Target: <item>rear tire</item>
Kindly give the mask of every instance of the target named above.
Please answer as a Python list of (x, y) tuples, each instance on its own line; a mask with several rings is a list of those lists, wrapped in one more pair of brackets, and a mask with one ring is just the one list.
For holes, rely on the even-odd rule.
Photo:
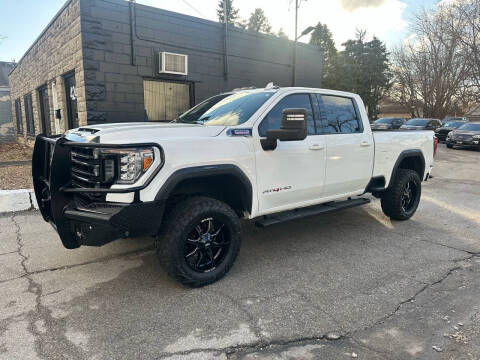
[(381, 201), (381, 206), (385, 215), (395, 220), (406, 220), (413, 216), (419, 204), (421, 195), (421, 180), (417, 172), (409, 169), (398, 169), (393, 184), (383, 194)]
[(212, 198), (198, 196), (186, 199), (175, 205), (166, 218), (156, 241), (157, 256), (161, 264), (170, 276), (185, 285), (193, 287), (200, 287), (215, 282), (224, 276), (231, 268), (239, 252), (241, 241), (241, 226), (238, 216), (229, 205)]

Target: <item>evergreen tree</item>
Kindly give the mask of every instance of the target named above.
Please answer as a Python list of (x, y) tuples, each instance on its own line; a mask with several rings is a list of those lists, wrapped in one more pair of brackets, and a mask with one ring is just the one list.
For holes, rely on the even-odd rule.
[(343, 44), (344, 50), (338, 54), (338, 58), (335, 64), (336, 82), (334, 88), (358, 93), (362, 98), (368, 110), (369, 117), (376, 120), (378, 113), (378, 104), (380, 100), (391, 85), (390, 81), (391, 77), (388, 55), (385, 44), (375, 37), (370, 41), (365, 41), (365, 32), (357, 32), (357, 38), (354, 40), (349, 40)]
[(322, 49), (323, 62), (322, 73), (322, 86), (326, 88), (334, 88), (337, 81), (336, 76), (337, 74), (336, 70), (337, 54), (337, 50), (330, 31), (327, 25), (325, 25), (319, 22), (312, 33), (310, 40), (310, 44), (318, 46)]
[(239, 15), (238, 14), (239, 10), (234, 7), (233, 4), (233, 0), (220, 0), (217, 7), (217, 16), (219, 20), (219, 22), (225, 22), (224, 5), (225, 1), (226, 3), (227, 17), (227, 22), (230, 24), (236, 24), (237, 20), (239, 19)]
[(249, 20), (248, 19), (247, 29), (250, 30), (267, 34), (271, 34), (271, 26), (267, 18), (264, 13), (264, 11), (260, 8), (256, 8), (251, 14)]
[(280, 28), (277, 34), (278, 37), (284, 39), (288, 40), (288, 36), (287, 35), (284, 31), (283, 28)]

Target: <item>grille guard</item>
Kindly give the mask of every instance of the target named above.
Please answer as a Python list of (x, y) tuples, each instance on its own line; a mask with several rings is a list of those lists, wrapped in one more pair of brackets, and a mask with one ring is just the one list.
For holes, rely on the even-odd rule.
[[(42, 134), (36, 137), (32, 160), (32, 175), (35, 194), (42, 217), (56, 229), (65, 247), (71, 249), (76, 248), (81, 245), (72, 233), (71, 221), (64, 213), (76, 207), (74, 198), (75, 194), (102, 193), (127, 193), (134, 192), (134, 205), (140, 203), (140, 190), (147, 186), (162, 167), (164, 163), (164, 156), (162, 148), (157, 144), (152, 143), (118, 144), (85, 143), (70, 141), (62, 136), (48, 137)], [(146, 146), (159, 148), (161, 162), (141, 186), (117, 189), (105, 188), (79, 188), (71, 186), (71, 146), (95, 148), (128, 148)], [(118, 214), (112, 214), (107, 222), (111, 222), (113, 216)]]

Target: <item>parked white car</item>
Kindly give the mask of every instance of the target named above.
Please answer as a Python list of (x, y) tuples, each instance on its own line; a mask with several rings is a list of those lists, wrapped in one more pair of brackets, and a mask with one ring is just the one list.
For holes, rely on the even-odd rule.
[(319, 214), (368, 203), (370, 199), (361, 197), (366, 192), (380, 198), (383, 212), (393, 220), (407, 220), (414, 214), (420, 201), (422, 180), (427, 180), (432, 170), (436, 145), (433, 131), (386, 131), (372, 133), (363, 102), (359, 96), (351, 93), (309, 88), (270, 88), (236, 91), (221, 98), (205, 110), (197, 111), (198, 116), (182, 116), (173, 123), (133, 123), (93, 125), (71, 130), (61, 137), (49, 138), (41, 135), (37, 137), (33, 158), (33, 175), (35, 191), (43, 218), (54, 225), (65, 247), (76, 248), (82, 245), (99, 246), (118, 238), (145, 235), (156, 236), (157, 252), (161, 263), (172, 277), (189, 286), (201, 286), (218, 280), (231, 268), (240, 248), (241, 236), (240, 218), (254, 219), (260, 228), (309, 215)]

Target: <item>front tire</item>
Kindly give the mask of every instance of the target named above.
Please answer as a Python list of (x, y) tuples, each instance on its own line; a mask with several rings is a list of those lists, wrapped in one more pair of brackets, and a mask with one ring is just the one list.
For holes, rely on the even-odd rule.
[(223, 277), (231, 268), (239, 252), (241, 241), (241, 226), (238, 216), (229, 205), (212, 198), (198, 196), (186, 199), (176, 205), (167, 216), (156, 241), (157, 255), (161, 264), (170, 276), (187, 286), (198, 287), (212, 283)]
[(395, 220), (406, 220), (413, 216), (419, 204), (421, 195), (421, 180), (417, 172), (409, 169), (398, 169), (393, 185), (385, 191), (381, 199), (381, 206), (385, 215)]
[(453, 145), (449, 143), (446, 144), (447, 148), (453, 148)]

